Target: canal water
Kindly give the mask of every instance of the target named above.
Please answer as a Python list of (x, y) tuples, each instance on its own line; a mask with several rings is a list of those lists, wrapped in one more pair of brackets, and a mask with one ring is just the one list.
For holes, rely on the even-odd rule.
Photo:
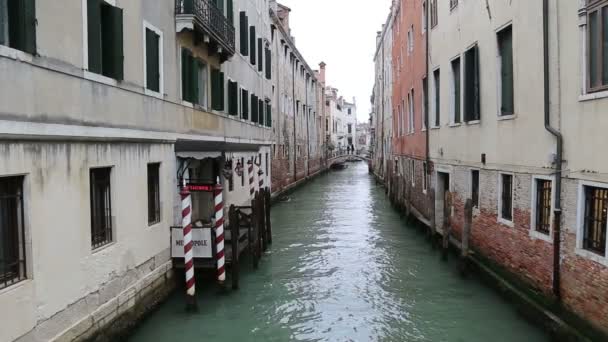
[(259, 269), (255, 272), (250, 265), (242, 271), (240, 291), (219, 295), (216, 286), (197, 284), (199, 307), (198, 314), (185, 314), (183, 294), (177, 292), (135, 331), (130, 342), (164, 341), (451, 341), (475, 342), (525, 341), (550, 341), (544, 333), (521, 318), (510, 305), (474, 278), (461, 279), (454, 262), (443, 263), (438, 252), (432, 250), (420, 230), (407, 226), (390, 205), (382, 189), (368, 174), (365, 163), (353, 164), (346, 170), (333, 172), (318, 178), (291, 195), (290, 201), (278, 204), (272, 210), (274, 244), (262, 260)]

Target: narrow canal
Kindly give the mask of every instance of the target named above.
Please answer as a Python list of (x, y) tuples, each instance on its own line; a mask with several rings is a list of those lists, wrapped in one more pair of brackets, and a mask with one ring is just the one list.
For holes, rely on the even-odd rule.
[(352, 164), (347, 170), (330, 173), (315, 180), (292, 195), (290, 201), (278, 204), (272, 210), (274, 245), (262, 260), (259, 270), (246, 269), (241, 276), (241, 290), (218, 296), (216, 286), (198, 286), (200, 312), (196, 314), (185, 314), (182, 293), (176, 293), (135, 332), (131, 340), (135, 342), (164, 341), (440, 341), (549, 341), (548, 336), (519, 317), (511, 306), (475, 279), (461, 279), (453, 263), (443, 263), (437, 252), (432, 251), (422, 234), (404, 223), (390, 205), (381, 188), (368, 174), (366, 164)]

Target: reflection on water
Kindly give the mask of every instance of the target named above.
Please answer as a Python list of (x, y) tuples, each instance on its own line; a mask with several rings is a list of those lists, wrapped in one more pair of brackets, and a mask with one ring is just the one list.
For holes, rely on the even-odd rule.
[(185, 313), (182, 295), (177, 293), (137, 330), (131, 341), (427, 341), (548, 341), (544, 334), (518, 317), (509, 305), (473, 279), (464, 280), (457, 275), (454, 265), (443, 263), (417, 230), (406, 226), (389, 204), (382, 190), (367, 173), (367, 166), (361, 163), (319, 178), (292, 195), (291, 201), (278, 204), (272, 210), (274, 245), (262, 261), (259, 270), (253, 272), (248, 261), (241, 277), (241, 290), (220, 296), (212, 284), (202, 286), (198, 284), (200, 313), (194, 315)]

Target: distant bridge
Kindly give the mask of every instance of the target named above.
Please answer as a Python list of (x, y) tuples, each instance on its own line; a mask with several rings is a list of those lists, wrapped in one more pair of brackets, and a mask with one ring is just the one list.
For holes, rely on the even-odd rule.
[(342, 163), (352, 159), (368, 162), (370, 161), (369, 157), (365, 155), (353, 154), (343, 154), (341, 155), (335, 156), (328, 158), (328, 166), (330, 166), (337, 163)]

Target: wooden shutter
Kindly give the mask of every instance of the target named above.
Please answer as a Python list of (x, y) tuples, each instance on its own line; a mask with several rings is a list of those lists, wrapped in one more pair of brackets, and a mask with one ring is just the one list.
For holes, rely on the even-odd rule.
[(95, 73), (102, 73), (102, 60), (101, 55), (102, 51), (101, 40), (101, 0), (88, 0), (87, 5), (87, 18), (88, 40), (88, 70)]
[(260, 98), (258, 101), (258, 123), (261, 125), (265, 124), (264, 123), (264, 103)]
[(250, 50), (251, 48), (250, 55), (250, 63), (255, 66), (256, 62), (256, 29), (253, 25), (250, 28)]
[(219, 89), (219, 105), (220, 111), (224, 111), (225, 109), (225, 77), (223, 72), (220, 72), (219, 75), (218, 85)]
[(190, 64), (189, 59), (190, 51), (182, 47), (181, 70), (182, 68), (182, 100), (187, 101), (191, 101), (189, 91), (190, 93), (190, 84), (191, 80), (189, 76), (190, 72), (189, 67), (190, 69)]
[(271, 54), (271, 50), (267, 48), (266, 47), (265, 53), (265, 57), (266, 71), (265, 69), (266, 78), (269, 80), (271, 80), (272, 76), (272, 69)]
[(23, 37), (23, 45), (21, 48), (22, 50), (31, 54), (36, 54), (36, 21), (35, 0), (23, 0), (19, 2), (22, 4), (23, 11), (22, 13), (23, 17), (22, 21), (23, 25), (22, 27), (23, 31), (22, 35)]
[(474, 48), (474, 56), (475, 60), (474, 67), (474, 79), (473, 77), (474, 85), (474, 94), (473, 111), (474, 115), (473, 120), (480, 120), (481, 111), (480, 102), (481, 95), (480, 90), (480, 71), (479, 50), (476, 45)]
[(261, 72), (263, 71), (263, 42), (262, 38), (258, 38), (258, 52), (257, 50), (258, 56), (258, 71)]
[(242, 110), (241, 114), (243, 119), (248, 120), (249, 116), (249, 95), (248, 91), (243, 89), (241, 95), (241, 100)]
[(103, 5), (101, 10), (102, 18), (102, 73), (106, 76), (111, 77), (117, 80), (123, 80), (124, 76), (124, 59), (123, 36), (123, 10), (117, 7), (107, 5)]
[(218, 69), (212, 68), (211, 71), (211, 96), (212, 104), (211, 106), (213, 110), (221, 110), (219, 103), (220, 99), (219, 98), (220, 94), (218, 82), (219, 84), (219, 81), (220, 73)]
[(257, 98), (256, 96), (252, 94), (251, 97), (251, 121), (253, 122), (257, 122), (258, 118), (258, 109)]
[(227, 0), (226, 16), (230, 24), (234, 26), (234, 13), (233, 0)]
[(270, 102), (266, 102), (266, 125), (267, 127), (271, 127), (272, 125), (272, 109), (271, 104)]
[(240, 39), (240, 52), (243, 56), (247, 56), (248, 54), (249, 49), (248, 32), (248, 17), (246, 16), (246, 12), (243, 11), (239, 13), (239, 17)]
[(191, 53), (188, 58), (189, 68), (190, 88), (189, 92), (190, 94), (190, 101), (194, 104), (200, 104), (199, 91), (200, 84), (199, 75), (199, 69), (200, 67), (199, 62)]
[(147, 89), (158, 92), (160, 91), (160, 79), (159, 42), (160, 40), (158, 35), (153, 31), (147, 28), (146, 29), (146, 71), (147, 83), (146, 85)]
[(228, 114), (233, 115), (238, 115), (238, 83), (229, 80), (228, 83)]
[(8, 21), (8, 15), (7, 0), (0, 0), (0, 45), (6, 45), (9, 43), (8, 42), (5, 38), (7, 37), (8, 31), (8, 25), (7, 27)]

